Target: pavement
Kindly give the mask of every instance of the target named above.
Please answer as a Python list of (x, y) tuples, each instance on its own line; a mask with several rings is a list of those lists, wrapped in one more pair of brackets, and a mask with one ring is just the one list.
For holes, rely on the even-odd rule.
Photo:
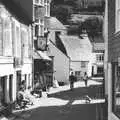
[[(14, 110), (12, 115), (8, 117), (9, 118), (3, 117), (1, 120), (40, 120), (41, 117), (41, 120), (49, 120), (49, 118), (53, 120), (67, 120), (73, 120), (73, 116), (79, 116), (81, 113), (81, 116), (86, 119), (83, 120), (88, 120), (89, 116), (87, 119), (86, 116), (82, 116), (85, 112), (85, 110), (89, 110), (93, 108), (93, 113), (90, 114), (92, 120), (96, 120), (96, 114), (95, 116), (96, 110), (96, 104), (103, 104), (105, 103), (105, 99), (98, 96), (97, 95), (96, 93), (100, 91), (97, 91), (97, 87), (94, 88), (93, 86), (98, 86), (102, 85), (102, 82), (98, 82), (93, 80), (89, 80), (88, 82), (88, 86), (86, 88), (84, 82), (85, 81), (79, 81), (74, 83), (74, 90), (72, 91), (70, 90), (70, 86), (68, 85), (61, 86), (57, 88), (50, 88), (49, 92), (43, 92), (43, 96), (40, 98), (36, 98), (34, 102), (34, 105), (30, 106), (27, 108), (23, 110)], [(88, 95), (92, 98), (90, 104), (86, 104), (86, 101), (84, 97), (86, 93)], [(79, 114), (77, 110), (81, 110), (81, 112)], [(58, 119), (57, 115), (61, 117)], [(89, 112), (86, 113), (89, 114)], [(64, 117), (62, 116), (63, 114), (64, 116)], [(93, 117), (91, 116), (92, 114), (93, 116)], [(66, 116), (70, 116), (68, 117)], [(47, 115), (49, 116), (46, 116)]]

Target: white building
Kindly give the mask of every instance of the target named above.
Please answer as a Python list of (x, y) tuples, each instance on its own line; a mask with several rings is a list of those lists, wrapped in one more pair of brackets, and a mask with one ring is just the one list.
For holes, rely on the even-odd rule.
[[(21, 81), (24, 80), (26, 81), (27, 85), (26, 87), (30, 85), (31, 87), (32, 83), (32, 58), (30, 53), (31, 53), (32, 40), (31, 37), (31, 27), (29, 18), (26, 16), (19, 6), (12, 1), (11, 2), (5, 1), (1, 2), (0, 3), (0, 48), (0, 93), (0, 105), (1, 109), (7, 107), (6, 104), (8, 105), (15, 102), (17, 93), (19, 89)], [(17, 10), (22, 11), (18, 14)], [(11, 7), (12, 5), (12, 9)]]
[[(65, 50), (64, 46), (61, 42), (61, 40), (59, 38), (59, 34), (66, 34), (67, 30), (66, 32), (66, 29), (62, 23), (54, 17), (51, 17), (49, 20), (49, 24), (48, 29), (50, 32), (48, 38), (49, 42), (48, 40), (48, 55), (53, 57), (53, 68), (54, 72), (53, 75), (58, 81), (59, 82), (68, 83), (69, 78), (69, 74), (70, 60), (68, 56), (67, 55), (66, 53), (65, 55)], [(61, 44), (63, 45), (59, 46)], [(59, 43), (60, 41), (60, 44)]]
[(84, 74), (84, 72), (87, 72), (88, 76), (91, 76), (92, 74), (92, 63), (94, 63), (95, 59), (95, 57), (93, 53), (92, 52), (92, 45), (86, 34), (84, 34), (83, 37), (83, 39), (82, 39), (77, 36), (69, 35), (71, 36), (65, 35), (60, 35), (60, 37), (66, 49), (67, 53), (70, 58), (70, 69), (75, 72), (75, 73), (78, 77)]

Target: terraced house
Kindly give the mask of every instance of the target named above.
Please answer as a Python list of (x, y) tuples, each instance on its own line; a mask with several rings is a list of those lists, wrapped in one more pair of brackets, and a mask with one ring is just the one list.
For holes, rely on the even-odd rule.
[[(48, 57), (45, 51), (47, 50), (47, 38), (48, 34), (47, 25), (50, 14), (50, 0), (10, 0), (12, 1), (5, 0), (1, 0), (0, 3), (0, 69), (0, 110), (3, 111), (8, 109), (10, 104), (14, 104), (16, 100), (16, 96), (18, 91), (20, 87), (20, 83), (24, 80), (26, 83), (26, 88), (29, 86), (34, 86), (34, 74), (38, 73), (47, 68), (47, 62), (45, 61), (49, 61), (53, 60), (49, 57)], [(51, 74), (47, 74), (48, 80), (52, 80), (52, 78)], [(39, 67), (35, 67), (36, 64)], [(49, 64), (52, 65), (52, 63)]]
[(3, 1), (1, 0), (0, 3), (0, 69), (0, 109), (1, 111), (6, 110), (7, 107), (9, 107), (9, 104), (14, 102), (16, 100), (16, 96), (19, 88), (20, 82), (23, 80), (25, 80), (27, 84), (25, 85), (32, 85), (32, 59), (31, 52), (32, 48), (31, 23), (32, 22), (29, 18), (24, 12), (21, 7), (17, 5), (14, 1), (9, 1), (5, 0)]

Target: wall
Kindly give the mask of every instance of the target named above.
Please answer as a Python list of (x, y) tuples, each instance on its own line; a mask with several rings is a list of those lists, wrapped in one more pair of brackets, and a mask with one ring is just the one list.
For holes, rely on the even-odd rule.
[(92, 74), (92, 61), (85, 61), (86, 63), (87, 64), (85, 68), (81, 68), (81, 61), (75, 61), (77, 62), (73, 61), (72, 61), (70, 65), (70, 68), (74, 71), (81, 71), (81, 74), (82, 76), (84, 72), (87, 72), (88, 76), (91, 76)]
[(69, 64), (69, 58), (62, 53), (54, 44), (55, 43), (50, 42), (49, 45), (48, 56), (54, 56), (54, 64), (53, 62), (54, 66), (54, 70), (56, 71), (54, 74), (55, 78), (60, 82), (64, 82), (67, 83), (69, 78), (69, 66), (70, 62)]

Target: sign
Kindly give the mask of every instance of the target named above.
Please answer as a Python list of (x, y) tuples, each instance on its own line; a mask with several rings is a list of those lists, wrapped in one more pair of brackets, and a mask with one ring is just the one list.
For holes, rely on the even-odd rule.
[(37, 49), (43, 51), (45, 51), (47, 47), (47, 38), (39, 36), (37, 38)]

